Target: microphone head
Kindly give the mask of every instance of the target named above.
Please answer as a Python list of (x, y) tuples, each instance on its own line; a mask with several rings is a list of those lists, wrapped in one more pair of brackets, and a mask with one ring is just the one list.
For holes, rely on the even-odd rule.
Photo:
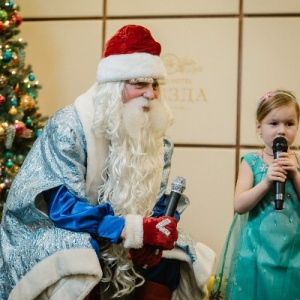
[(280, 152), (287, 152), (288, 147), (287, 142), (287, 140), (283, 137), (276, 137), (273, 141), (273, 147), (272, 147), (274, 155), (275, 157), (275, 153)]
[(176, 193), (182, 194), (186, 187), (186, 182), (185, 178), (178, 176), (178, 178), (177, 176), (173, 182), (172, 181), (171, 187), (171, 191), (178, 192)]

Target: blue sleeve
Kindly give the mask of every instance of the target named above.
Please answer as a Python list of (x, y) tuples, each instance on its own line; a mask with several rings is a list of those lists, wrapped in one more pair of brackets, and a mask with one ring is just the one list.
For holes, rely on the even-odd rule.
[(44, 192), (44, 196), (48, 204), (49, 216), (57, 227), (78, 232), (86, 232), (92, 235), (106, 239), (113, 243), (118, 243), (120, 235), (125, 225), (125, 221), (124, 218), (114, 216), (114, 211), (109, 203), (105, 203), (94, 206), (80, 201), (70, 193), (66, 187), (62, 185)]
[[(164, 213), (166, 206), (167, 202), (167, 198), (165, 194), (159, 199), (159, 200), (156, 204), (153, 210), (152, 216), (155, 217), (159, 217), (164, 215)], [(174, 217), (177, 221), (178, 223), (180, 219), (180, 215), (176, 209), (176, 211)]]

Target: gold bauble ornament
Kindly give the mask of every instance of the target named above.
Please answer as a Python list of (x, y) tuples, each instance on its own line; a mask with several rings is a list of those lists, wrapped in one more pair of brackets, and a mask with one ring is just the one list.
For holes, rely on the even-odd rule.
[(3, 126), (2, 127), (0, 123), (0, 139), (3, 135), (4, 137), (5, 132), (5, 128)]
[(17, 66), (19, 62), (19, 58), (16, 53), (13, 53), (12, 60), (12, 64), (15, 66)]
[(2, 191), (6, 188), (6, 184), (5, 183), (1, 183), (0, 186), (0, 193), (2, 193)]
[(2, 74), (0, 76), (0, 86), (2, 89), (5, 85), (6, 86), (8, 80), (6, 76)]
[(13, 165), (10, 170), (12, 176), (14, 176), (18, 173), (19, 169), (19, 166), (15, 165)]
[(27, 94), (25, 95), (23, 95), (20, 100), (20, 105), (23, 109), (24, 110), (29, 110), (33, 109), (35, 105), (35, 101), (32, 97)]
[(15, 106), (12, 106), (9, 111), (9, 114), (14, 115), (18, 114), (17, 113), (17, 110)]

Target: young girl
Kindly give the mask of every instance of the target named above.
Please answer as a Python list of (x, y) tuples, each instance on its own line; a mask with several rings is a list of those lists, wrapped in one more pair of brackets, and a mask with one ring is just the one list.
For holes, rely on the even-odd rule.
[[(300, 204), (299, 200), (300, 194), (300, 156), (290, 148), (296, 138), (299, 122), (299, 106), (294, 96), (291, 92), (283, 90), (276, 90), (263, 96), (258, 105), (256, 118), (257, 130), (265, 145), (262, 150), (249, 153), (242, 157), (235, 193), (234, 204), (235, 214), (218, 267), (211, 293), (210, 299), (241, 300), (285, 300), (300, 299)], [(274, 182), (284, 183), (285, 191), (284, 208), (280, 210), (274, 210)], [(287, 152), (281, 152), (278, 159), (274, 159), (272, 147), (274, 139), (278, 137), (284, 137), (287, 141), (288, 148)]]

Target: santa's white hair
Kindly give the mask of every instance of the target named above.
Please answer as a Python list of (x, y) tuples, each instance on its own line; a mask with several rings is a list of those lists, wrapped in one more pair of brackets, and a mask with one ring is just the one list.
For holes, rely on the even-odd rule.
[[(107, 202), (111, 204), (116, 215), (124, 217), (128, 214), (139, 214), (143, 216), (148, 216), (156, 203), (161, 181), (163, 166), (163, 137), (167, 128), (174, 121), (168, 106), (162, 97), (151, 101), (141, 97), (124, 104), (122, 98), (125, 82), (109, 82), (97, 85), (93, 98), (95, 111), (92, 129), (95, 135), (103, 136), (110, 141), (109, 153), (105, 162), (105, 168), (102, 175), (103, 183), (99, 191), (99, 202)], [(144, 281), (134, 270), (131, 261), (127, 259), (127, 250), (118, 245), (112, 245), (101, 254), (105, 263), (103, 280), (113, 285), (116, 291), (115, 296), (119, 297), (132, 291), (135, 287), (137, 277)], [(150, 109), (147, 113), (142, 108), (146, 106)]]

